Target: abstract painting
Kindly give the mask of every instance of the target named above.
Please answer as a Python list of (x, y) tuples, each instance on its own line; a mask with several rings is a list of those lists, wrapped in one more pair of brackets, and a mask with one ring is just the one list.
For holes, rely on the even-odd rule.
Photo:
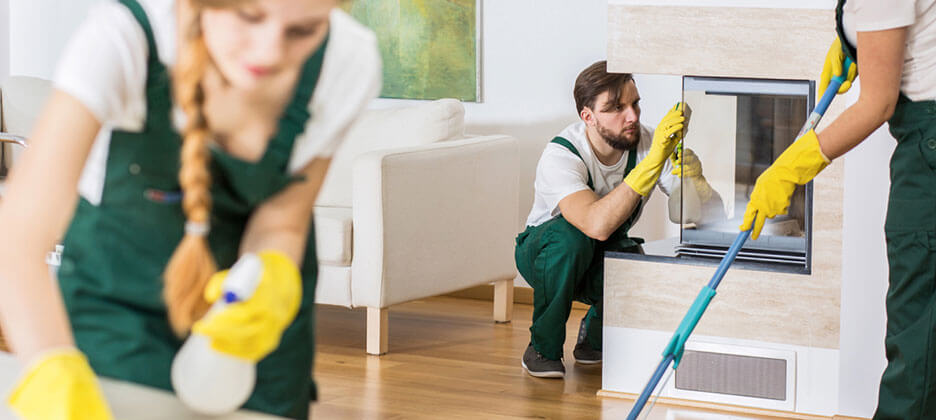
[(465, 101), (479, 101), (478, 50), (478, 14), (480, 10), (480, 0), (357, 0), (344, 3), (343, 7), (360, 22), (376, 32), (383, 63), (383, 88), (380, 96), (387, 98), (420, 99), (456, 98)]

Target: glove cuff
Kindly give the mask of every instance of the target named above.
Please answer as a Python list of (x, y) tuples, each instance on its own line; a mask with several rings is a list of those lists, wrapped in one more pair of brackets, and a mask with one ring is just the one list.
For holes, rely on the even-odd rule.
[(86, 357), (77, 348), (68, 346), (50, 349), (34, 357), (7, 399), (11, 409), (24, 419), (39, 419), (58, 418), (64, 413), (74, 416), (67, 418), (96, 419), (108, 420), (112, 418), (101, 393), (93, 371), (90, 366)]
[(289, 274), (293, 274), (296, 276), (300, 276), (299, 269), (293, 260), (282, 251), (269, 249), (256, 253), (263, 263), (265, 269), (273, 268), (279, 270), (287, 270)]
[(798, 139), (779, 156), (773, 167), (790, 169), (795, 175), (793, 181), (800, 185), (806, 184), (832, 162), (822, 153), (815, 130), (810, 130)]
[(663, 163), (655, 163), (645, 158), (632, 169), (628, 175), (624, 178), (624, 182), (640, 195), (646, 197), (657, 183), (663, 167)]
[(49, 360), (58, 359), (80, 358), (85, 363), (87, 363), (87, 359), (81, 351), (74, 346), (62, 346), (60, 347), (55, 347), (44, 350), (31, 358), (23, 371), (25, 373), (21, 376), (25, 377), (31, 374)]

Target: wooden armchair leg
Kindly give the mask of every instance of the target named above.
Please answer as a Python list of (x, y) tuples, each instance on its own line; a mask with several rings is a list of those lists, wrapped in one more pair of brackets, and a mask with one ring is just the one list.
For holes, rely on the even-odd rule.
[(375, 308), (367, 307), (367, 314), (366, 337), (366, 350), (367, 354), (376, 355), (381, 355), (387, 353), (388, 349), (388, 308)]
[(494, 321), (497, 323), (506, 323), (511, 321), (512, 317), (514, 298), (513, 279), (507, 279), (494, 282)]

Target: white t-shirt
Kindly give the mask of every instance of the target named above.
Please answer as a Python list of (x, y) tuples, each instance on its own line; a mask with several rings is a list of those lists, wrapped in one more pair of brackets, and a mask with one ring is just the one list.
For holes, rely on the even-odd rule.
[(936, 0), (847, 0), (843, 9), (843, 22), (846, 39), (853, 45), (857, 45), (857, 32), (876, 31), (904, 27), (908, 27), (908, 33), (901, 84), (901, 91), (911, 99), (915, 101), (936, 99)]
[[(623, 182), (628, 157), (633, 151), (624, 152), (619, 162), (609, 166), (603, 164), (596, 158), (586, 135), (586, 125), (581, 121), (569, 125), (557, 135), (566, 139), (581, 153), (581, 159), (563, 146), (551, 142), (546, 146), (537, 166), (534, 187), (534, 203), (526, 223), (527, 226), (537, 226), (560, 215), (559, 202), (572, 193), (589, 189), (587, 182), (590, 172), (596, 195), (603, 197)], [(668, 196), (679, 182), (678, 176), (671, 174), (673, 168), (671, 162), (667, 160), (662, 171), (657, 186)], [(645, 158), (649, 151), (652, 141), (652, 131), (641, 124), (640, 139), (636, 150), (638, 162)], [(649, 200), (650, 193), (643, 200)]]
[[(127, 7), (115, 1), (107, 1), (97, 4), (70, 40), (59, 62), (54, 78), (54, 87), (71, 95), (87, 107), (102, 124), (82, 173), (78, 188), (80, 195), (93, 204), (99, 204), (103, 192), (107, 158), (112, 130), (137, 132), (142, 130), (146, 117), (145, 85), (147, 70), (148, 47), (144, 31)], [(330, 15), (330, 32), (322, 67), (309, 107), (311, 116), (303, 132), (295, 141), (288, 167), (291, 172), (301, 171), (314, 157), (331, 157), (342, 142), (348, 128), (366, 106), (379, 92), (381, 84), (381, 63), (375, 35), (341, 10), (335, 8)], [(137, 0), (145, 11), (153, 32), (160, 61), (170, 69), (176, 59), (175, 0)]]

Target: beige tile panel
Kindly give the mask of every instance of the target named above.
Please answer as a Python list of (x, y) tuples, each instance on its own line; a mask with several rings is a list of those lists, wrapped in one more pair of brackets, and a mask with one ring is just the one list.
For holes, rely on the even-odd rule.
[[(837, 161), (828, 167), (815, 181), (813, 270), (811, 275), (776, 273), (735, 269), (729, 269), (718, 289), (718, 293), (695, 330), (697, 334), (834, 349), (839, 348), (839, 326), (841, 263), (842, 192), (843, 162)], [(709, 267), (606, 258), (605, 275), (605, 325), (670, 332), (675, 329), (698, 293), (714, 273), (716, 267)]]
[(608, 9), (608, 59), (610, 72), (620, 72), (737, 77), (765, 77), (808, 80), (818, 78), (829, 44), (834, 40), (834, 11), (826, 10), (712, 7), (636, 6), (609, 4)]

